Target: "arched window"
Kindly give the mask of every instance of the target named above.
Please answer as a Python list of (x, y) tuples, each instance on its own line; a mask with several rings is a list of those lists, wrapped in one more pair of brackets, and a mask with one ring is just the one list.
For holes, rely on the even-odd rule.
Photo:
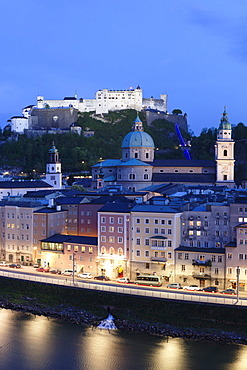
[(134, 158), (138, 158), (138, 152), (135, 152), (134, 154)]
[(144, 180), (148, 180), (148, 174), (146, 172), (144, 175)]
[(224, 156), (227, 156), (227, 150), (225, 148), (224, 152)]
[(134, 180), (135, 178), (135, 174), (131, 173), (130, 175), (129, 173), (129, 178), (130, 180)]
[(101, 249), (101, 254), (105, 254), (106, 253), (106, 249), (107, 248), (103, 247)]
[(150, 158), (149, 157), (149, 153), (147, 151), (145, 155), (146, 159)]
[(121, 256), (123, 255), (123, 249), (122, 248), (118, 248), (118, 255)]
[(121, 179), (121, 174), (118, 174), (118, 179)]
[(114, 253), (114, 248), (112, 246), (109, 250), (110, 255), (113, 255)]

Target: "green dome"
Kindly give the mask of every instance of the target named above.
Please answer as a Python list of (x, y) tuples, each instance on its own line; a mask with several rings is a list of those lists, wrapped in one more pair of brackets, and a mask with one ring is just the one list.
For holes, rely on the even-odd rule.
[(219, 126), (219, 130), (231, 130), (231, 125), (228, 120), (228, 116), (226, 110), (226, 108), (225, 108), (223, 113), (222, 116)]

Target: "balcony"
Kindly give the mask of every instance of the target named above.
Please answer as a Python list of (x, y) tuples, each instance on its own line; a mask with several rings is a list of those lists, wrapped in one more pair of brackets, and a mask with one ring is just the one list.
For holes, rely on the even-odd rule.
[(163, 262), (163, 263), (167, 261), (167, 259), (162, 257), (151, 257), (150, 260), (154, 262)]
[(193, 272), (192, 275), (193, 278), (197, 279), (201, 280), (200, 279), (204, 280), (211, 279), (211, 276), (209, 274), (201, 273)]
[(209, 258), (209, 260), (197, 260), (193, 259), (192, 261), (192, 265), (195, 266), (199, 266), (210, 267), (212, 266), (212, 262)]

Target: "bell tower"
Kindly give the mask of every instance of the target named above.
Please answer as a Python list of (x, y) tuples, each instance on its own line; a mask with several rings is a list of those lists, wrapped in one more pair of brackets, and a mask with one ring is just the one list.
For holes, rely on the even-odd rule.
[(229, 187), (229, 188), (233, 188), (235, 184), (234, 179), (234, 144), (235, 144), (232, 138), (232, 130), (231, 125), (228, 120), (228, 116), (225, 107), (224, 110), (217, 133), (217, 140), (215, 146), (216, 173), (216, 185), (225, 185)]
[(49, 157), (48, 162), (46, 165), (46, 182), (51, 185), (55, 188), (57, 189), (61, 189), (62, 187), (62, 179), (61, 164), (59, 158), (59, 153), (55, 146), (53, 141), (51, 149), (49, 151)]

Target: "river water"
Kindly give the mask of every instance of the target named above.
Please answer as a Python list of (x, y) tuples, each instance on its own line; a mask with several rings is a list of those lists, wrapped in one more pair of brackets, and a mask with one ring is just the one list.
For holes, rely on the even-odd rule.
[(205, 370), (247, 370), (247, 346), (239, 345), (226, 345), (193, 341), (174, 338), (165, 338), (142, 334), (124, 332), (116, 330), (110, 331), (95, 329), (44, 317), (2, 309), (0, 309), (0, 370), (162, 370)]

